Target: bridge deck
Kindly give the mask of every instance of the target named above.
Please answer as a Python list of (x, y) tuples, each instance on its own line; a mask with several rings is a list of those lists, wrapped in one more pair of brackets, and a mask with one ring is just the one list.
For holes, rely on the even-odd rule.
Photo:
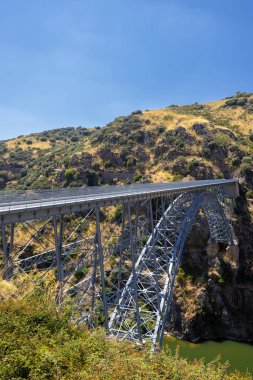
[(207, 180), (150, 184), (129, 185), (121, 186), (109, 186), (78, 188), (74, 188), (51, 190), (4, 191), (0, 191), (0, 224), (13, 223), (38, 218), (42, 218), (55, 215), (84, 210), (98, 206), (103, 206), (116, 204), (132, 200), (141, 199), (145, 199), (159, 195), (168, 195), (187, 191), (200, 190), (210, 188), (225, 187), (229, 189), (228, 193), (233, 199), (237, 194), (237, 179), (231, 180)]

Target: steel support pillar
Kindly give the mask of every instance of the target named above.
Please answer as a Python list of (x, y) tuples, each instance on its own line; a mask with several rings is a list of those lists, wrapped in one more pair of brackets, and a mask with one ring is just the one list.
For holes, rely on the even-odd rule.
[(118, 304), (121, 295), (120, 293), (122, 274), (123, 255), (123, 245), (124, 241), (125, 225), (125, 205), (123, 205), (122, 208), (122, 226), (120, 238), (119, 258), (119, 262), (117, 280), (117, 293), (116, 304)]
[(100, 269), (101, 280), (102, 294), (102, 298), (104, 311), (105, 323), (105, 329), (109, 331), (108, 322), (108, 311), (106, 293), (105, 279), (104, 266), (104, 260), (102, 244), (101, 238), (100, 221), (100, 212), (99, 208), (96, 208), (96, 246), (99, 257)]
[(58, 225), (57, 221), (57, 217), (54, 217), (53, 221), (54, 225), (54, 232), (55, 246), (56, 258), (57, 276), (57, 280), (61, 283), (64, 277), (63, 263), (62, 252), (62, 248), (63, 228), (63, 216), (60, 216), (59, 229), (59, 233), (58, 230), (57, 225)]
[[(154, 227), (153, 212), (152, 201), (150, 198), (149, 205), (150, 212), (149, 214), (151, 226), (152, 245), (151, 250), (152, 248), (153, 262), (155, 274), (155, 275), (156, 295), (157, 309), (160, 314), (160, 295), (158, 278), (157, 263), (157, 259), (155, 242), (154, 231), (155, 225)], [(157, 216), (157, 201), (156, 203), (156, 218)]]
[(136, 260), (135, 247), (133, 233), (132, 223), (131, 216), (131, 209), (130, 204), (129, 202), (127, 206), (128, 214), (128, 218), (130, 237), (130, 244), (132, 263), (133, 284), (133, 288), (135, 307), (136, 313), (137, 333), (139, 342), (141, 343), (142, 341), (141, 333), (140, 328), (140, 313), (138, 299), (138, 292), (137, 288), (138, 284), (137, 283), (136, 264)]
[(13, 250), (14, 240), (14, 229), (15, 225), (11, 223), (10, 228), (10, 242), (8, 246), (6, 232), (6, 227), (4, 224), (2, 227), (2, 241), (4, 257), (4, 278), (5, 280), (9, 280), (11, 277), (13, 268), (11, 262), (11, 254)]

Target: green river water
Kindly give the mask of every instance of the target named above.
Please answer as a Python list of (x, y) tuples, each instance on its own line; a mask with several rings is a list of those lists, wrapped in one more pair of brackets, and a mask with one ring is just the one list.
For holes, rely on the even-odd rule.
[(227, 340), (222, 342), (210, 341), (195, 344), (180, 340), (170, 336), (165, 336), (164, 341), (164, 345), (168, 345), (174, 353), (178, 345), (179, 347), (179, 352), (181, 356), (190, 360), (205, 358), (205, 362), (210, 362), (219, 355), (220, 355), (222, 363), (223, 362), (229, 361), (230, 365), (228, 371), (238, 370), (241, 372), (245, 372), (248, 370), (253, 376), (253, 345), (245, 344)]

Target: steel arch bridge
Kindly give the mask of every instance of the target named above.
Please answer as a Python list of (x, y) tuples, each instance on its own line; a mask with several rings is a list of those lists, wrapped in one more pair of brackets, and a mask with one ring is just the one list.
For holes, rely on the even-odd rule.
[(58, 190), (15, 192), (0, 192), (0, 224), (2, 232), (2, 271), (5, 279), (14, 281), (19, 276), (26, 276), (35, 283), (41, 283), (51, 272), (57, 281), (55, 288), (56, 301), (60, 305), (67, 299), (74, 299), (75, 310), (71, 318), (78, 324), (86, 322), (91, 327), (102, 324), (111, 335), (123, 339), (128, 339), (140, 342), (151, 340), (153, 348), (160, 347), (168, 320), (174, 285), (185, 243), (198, 213), (201, 212), (206, 218), (210, 233), (210, 240), (237, 247), (237, 241), (234, 233), (230, 216), (233, 209), (233, 201), (238, 195), (238, 184), (236, 180), (211, 180), (161, 184), (151, 184)]

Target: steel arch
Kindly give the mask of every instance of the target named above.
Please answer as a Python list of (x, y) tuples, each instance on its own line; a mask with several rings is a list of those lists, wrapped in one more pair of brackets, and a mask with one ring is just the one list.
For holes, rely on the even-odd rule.
[(161, 345), (167, 320), (172, 297), (175, 280), (184, 246), (198, 211), (202, 208), (207, 220), (211, 237), (214, 241), (234, 244), (234, 236), (233, 229), (224, 212), (217, 193), (209, 192), (183, 193), (175, 199), (165, 211), (152, 232), (140, 255), (126, 284), (121, 292), (119, 300), (110, 317), (109, 326), (110, 332), (117, 337), (140, 341), (151, 339), (153, 348)]

